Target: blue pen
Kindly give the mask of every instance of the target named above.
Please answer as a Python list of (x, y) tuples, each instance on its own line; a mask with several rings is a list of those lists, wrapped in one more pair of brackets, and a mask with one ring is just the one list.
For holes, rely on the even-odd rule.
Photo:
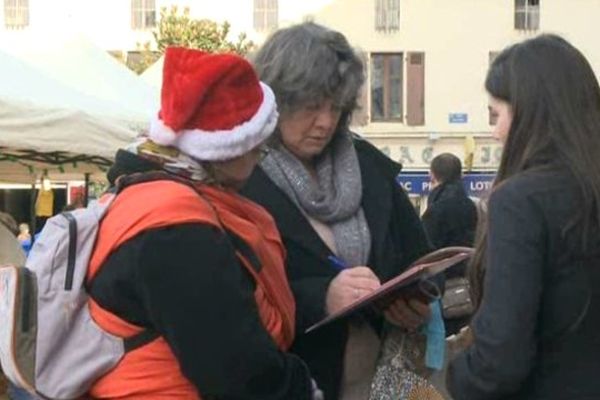
[(349, 267), (346, 263), (345, 261), (334, 255), (331, 255), (327, 257), (331, 264), (336, 270), (341, 271), (348, 268)]

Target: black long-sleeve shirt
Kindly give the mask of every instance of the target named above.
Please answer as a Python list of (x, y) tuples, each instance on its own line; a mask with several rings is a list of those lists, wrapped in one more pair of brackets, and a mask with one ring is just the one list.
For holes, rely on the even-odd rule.
[(231, 242), (216, 228), (201, 224), (186, 224), (147, 231), (124, 243), (106, 260), (92, 284), (91, 295), (101, 306), (133, 324), (153, 329), (165, 338), (179, 362), (182, 372), (196, 387), (203, 396), (234, 400), (256, 400), (312, 399), (309, 371), (300, 358), (280, 351), (261, 323), (254, 297), (254, 282), (235, 256)]

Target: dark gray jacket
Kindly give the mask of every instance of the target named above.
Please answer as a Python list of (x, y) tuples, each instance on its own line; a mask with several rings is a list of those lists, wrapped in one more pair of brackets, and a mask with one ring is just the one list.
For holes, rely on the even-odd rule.
[(574, 179), (569, 173), (560, 171), (546, 172), (527, 172), (509, 180), (493, 192), (489, 204), (489, 232), (484, 296), (481, 307), (473, 320), (474, 344), (451, 363), (448, 378), (449, 389), (455, 400), (490, 400), (494, 399), (529, 400), (584, 400), (600, 399), (600, 266), (600, 239), (595, 231), (590, 250), (583, 251), (573, 235), (562, 233), (572, 215), (580, 209), (581, 201)]

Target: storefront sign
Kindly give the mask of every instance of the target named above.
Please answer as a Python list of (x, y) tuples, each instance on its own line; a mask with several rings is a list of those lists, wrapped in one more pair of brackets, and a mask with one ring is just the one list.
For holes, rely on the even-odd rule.
[(430, 188), (430, 180), (429, 175), (425, 174), (400, 174), (397, 178), (397, 182), (403, 187), (408, 194), (413, 195), (425, 195), (429, 192)]
[(463, 178), (463, 183), (468, 195), (476, 197), (480, 197), (485, 194), (488, 193), (492, 186), (495, 174), (466, 174)]
[[(430, 190), (430, 179), (428, 174), (422, 173), (407, 173), (401, 174), (397, 177), (397, 181), (410, 195), (427, 196)], [(463, 183), (468, 196), (479, 197), (488, 192), (491, 188), (495, 174), (487, 173), (470, 173), (463, 176)]]

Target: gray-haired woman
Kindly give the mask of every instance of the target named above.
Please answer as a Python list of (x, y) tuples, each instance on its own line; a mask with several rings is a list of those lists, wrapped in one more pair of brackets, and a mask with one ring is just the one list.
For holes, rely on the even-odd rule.
[[(261, 80), (272, 86), (281, 112), (271, 150), (250, 179), (244, 191), (247, 196), (261, 204), (274, 216), (287, 248), (288, 275), (297, 303), (297, 338), (292, 349), (305, 360), (327, 399), (368, 399), (380, 344), (379, 334), (384, 319), (374, 315), (338, 322), (309, 334), (303, 334), (307, 327), (378, 287), (383, 282), (396, 275), (429, 249), (427, 241), (418, 218), (406, 195), (394, 181), (401, 167), (368, 143), (349, 131), (348, 125), (364, 80), (363, 65), (342, 34), (310, 22), (277, 31), (256, 54), (254, 63)], [(425, 304), (400, 298), (384, 312), (386, 319), (413, 331), (428, 319), (430, 308)]]

